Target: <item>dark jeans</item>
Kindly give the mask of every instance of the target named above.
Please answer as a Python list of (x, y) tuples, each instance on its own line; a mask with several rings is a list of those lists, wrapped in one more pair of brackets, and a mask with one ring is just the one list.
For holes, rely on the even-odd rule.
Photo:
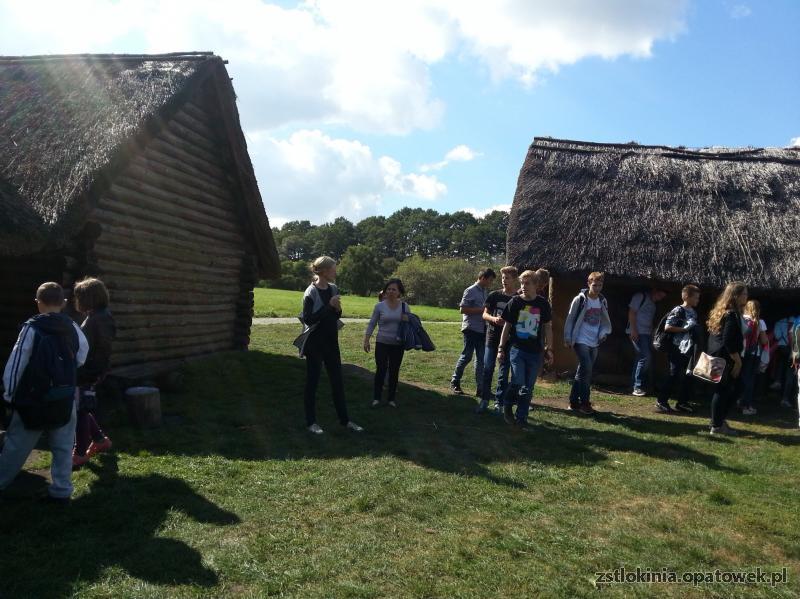
[(520, 425), (526, 424), (528, 416), (535, 384), (539, 370), (542, 364), (543, 357), (541, 352), (531, 352), (512, 346), (509, 352), (509, 358), (511, 365), (511, 382), (506, 391), (503, 401), (504, 406), (516, 406), (515, 420)]
[(573, 348), (578, 358), (578, 364), (570, 395), (569, 401), (571, 406), (586, 405), (590, 404), (591, 383), (593, 371), (593, 366), (597, 358), (598, 352), (598, 348), (576, 343)]
[(404, 348), (400, 345), (393, 345), (380, 342), (376, 342), (375, 347), (375, 352), (376, 372), (374, 380), (374, 399), (380, 401), (387, 372), (388, 370), (388, 401), (395, 401), (399, 375), (399, 371), (401, 366), (404, 354)]
[(333, 401), (340, 422), (343, 426), (349, 422), (345, 401), (340, 352), (338, 342), (306, 345), (306, 356), (307, 372), (304, 397), (306, 424), (310, 426), (316, 422), (316, 394), (323, 363), (327, 372), (330, 383)]
[(794, 404), (797, 398), (798, 392), (798, 380), (797, 373), (793, 367), (787, 367), (785, 375), (782, 393), (782, 400)]
[(669, 374), (667, 378), (662, 385), (657, 398), (660, 404), (666, 405), (676, 385), (680, 387), (678, 397), (678, 404), (685, 404), (689, 401), (693, 387), (693, 377), (686, 373), (691, 357), (691, 353), (682, 354), (676, 346), (671, 345), (668, 352)]
[(633, 343), (632, 338), (631, 340), (636, 356), (632, 375), (633, 383), (633, 388), (637, 390), (645, 390), (647, 385), (651, 366), (652, 354), (652, 336), (649, 334), (641, 334), (637, 343)]
[(733, 365), (729, 363), (721, 381), (715, 386), (715, 390), (711, 402), (711, 426), (718, 427), (723, 425), (731, 407), (734, 403), (741, 387), (741, 379), (733, 379), (730, 375), (730, 370)]
[[(486, 345), (484, 349), (484, 357), (483, 380), (482, 386), (483, 394), (482, 398), (488, 402), (492, 397), (491, 387), (497, 356), (499, 346)], [(504, 355), (504, 360), (499, 364), (497, 384), (494, 394), (494, 398), (498, 405), (502, 405), (503, 401), (503, 396), (508, 386), (508, 382), (510, 365), (510, 358), (508, 350)]]
[(774, 366), (772, 370), (774, 381), (780, 383), (780, 394), (782, 395), (785, 388), (786, 384), (790, 377), (787, 374), (787, 370), (790, 370), (791, 356), (789, 349), (785, 346), (778, 346), (775, 350), (774, 357), (773, 355)]
[(464, 345), (456, 365), (451, 381), (454, 384), (460, 384), (460, 382), (466, 367), (472, 359), (473, 353), (475, 354), (475, 373), (476, 387), (479, 392), (482, 391), (484, 360), (484, 334), (469, 330), (462, 331)]
[(753, 407), (755, 389), (759, 376), (760, 357), (747, 355), (743, 359), (742, 371), (740, 376), (741, 380), (741, 403), (742, 407)]

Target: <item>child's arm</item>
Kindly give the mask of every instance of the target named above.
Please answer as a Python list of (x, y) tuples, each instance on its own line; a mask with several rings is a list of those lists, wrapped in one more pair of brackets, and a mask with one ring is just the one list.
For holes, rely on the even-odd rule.
[(505, 353), (505, 347), (509, 338), (512, 325), (509, 321), (505, 321), (502, 331), (498, 349), (498, 357)]
[(6, 402), (11, 402), (16, 390), (18, 383), (28, 364), (32, 351), (35, 333), (30, 325), (23, 325), (5, 368), (3, 377), (4, 393), (4, 398)]

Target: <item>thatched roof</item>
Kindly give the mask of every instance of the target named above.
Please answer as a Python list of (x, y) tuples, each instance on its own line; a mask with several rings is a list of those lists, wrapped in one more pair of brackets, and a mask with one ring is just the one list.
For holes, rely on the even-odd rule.
[[(241, 182), (263, 273), (275, 275), (279, 268), (278, 256), (247, 152), (236, 109), (234, 93), (222, 59), (209, 52), (161, 55), (88, 55), (21, 57), (0, 57), (0, 181), (5, 181), (0, 192), (0, 253), (22, 254), (38, 250), (46, 238), (25, 234), (9, 224), (8, 218), (20, 211), (19, 227), (35, 228), (34, 215), (45, 230), (47, 245), (56, 247), (81, 230), (94, 197), (107, 185), (112, 174), (143, 146), (203, 83), (212, 82), (229, 114), (222, 114), (235, 162), (234, 168)], [(5, 237), (8, 227), (29, 240), (24, 244), (9, 244)]]
[(521, 170), (510, 216), (507, 246), (509, 262), (519, 266), (546, 266), (557, 273), (584, 274), (595, 269), (622, 277), (673, 282), (693, 282), (717, 288), (736, 278), (755, 288), (800, 289), (800, 149), (705, 149), (699, 150), (634, 144), (603, 144), (536, 137)]

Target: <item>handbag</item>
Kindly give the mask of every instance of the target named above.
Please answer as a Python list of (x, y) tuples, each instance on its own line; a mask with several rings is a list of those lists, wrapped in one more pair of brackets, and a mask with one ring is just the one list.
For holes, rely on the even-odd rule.
[(422, 326), (419, 317), (409, 311), (407, 304), (403, 301), (402, 306), (402, 311), (403, 317), (398, 328), (397, 339), (405, 350), (410, 350), (435, 351), (435, 346), (427, 333)]
[(726, 362), (724, 358), (714, 357), (702, 351), (698, 359), (697, 363), (692, 371), (692, 375), (704, 381), (716, 384), (721, 381), (726, 366)]

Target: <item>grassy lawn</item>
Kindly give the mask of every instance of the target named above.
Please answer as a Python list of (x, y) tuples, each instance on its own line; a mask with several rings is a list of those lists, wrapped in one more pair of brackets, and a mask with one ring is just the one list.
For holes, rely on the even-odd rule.
[[(258, 317), (296, 317), (301, 310), (303, 292), (273, 289), (255, 288), (254, 315)], [(343, 316), (353, 318), (369, 318), (377, 301), (376, 297), (342, 296)], [(412, 306), (412, 311), (425, 321), (452, 322), (460, 322), (461, 317), (457, 308), (452, 309), (427, 306)]]
[(5, 498), (0, 517), (0, 597), (262, 597), (270, 595), (297, 597), (595, 597), (595, 572), (622, 567), (683, 572), (788, 568), (789, 585), (641, 585), (604, 587), (604, 597), (796, 597), (800, 592), (800, 530), (796, 524), (800, 495), (800, 436), (775, 409), (764, 409), (755, 423), (736, 423), (746, 434), (736, 439), (708, 437), (706, 405), (696, 417), (670, 417), (652, 413), (649, 400), (597, 393), (594, 399), (603, 413), (591, 418), (574, 417), (564, 410), (566, 383), (537, 384), (531, 434), (514, 432), (492, 415), (473, 415), (474, 398), (449, 396), (445, 389), (460, 346), (457, 326), (433, 323), (428, 328), (439, 349), (432, 354), (408, 353), (402, 368), (399, 408), (370, 409), (372, 357), (358, 349), (363, 327), (347, 325), (341, 334), (351, 417), (367, 429), (363, 435), (349, 434), (337, 425), (324, 378), (320, 390), (319, 421), (327, 433), (317, 438), (303, 430), (302, 389), (304, 363), (293, 355), (294, 324), (255, 327), (251, 352), (223, 354), (188, 366), (186, 391), (163, 395), (164, 427), (142, 432), (123, 425), (118, 412), (107, 420), (116, 451), (75, 475), (76, 497), (67, 510)]

